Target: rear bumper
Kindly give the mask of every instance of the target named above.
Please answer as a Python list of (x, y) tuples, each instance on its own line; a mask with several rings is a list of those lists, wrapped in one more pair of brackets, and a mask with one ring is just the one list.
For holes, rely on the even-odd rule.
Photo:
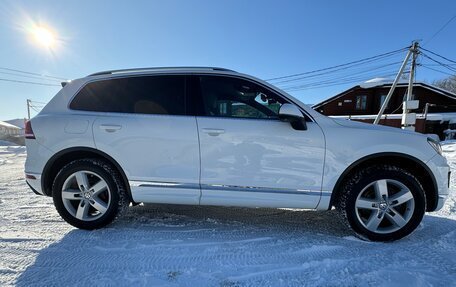
[(37, 191), (27, 182), (26, 182), (30, 189), (37, 195), (43, 195), (41, 194)]
[(37, 140), (31, 139), (26, 139), (27, 157), (25, 163), (25, 176), (27, 184), (38, 194), (45, 195), (42, 188), (42, 175), (45, 165), (49, 160), (53, 153), (47, 148), (41, 144)]
[(35, 193), (40, 195), (44, 195), (43, 190), (42, 192), (41, 178), (41, 174), (32, 173), (28, 172), (25, 172), (26, 182), (33, 191)]

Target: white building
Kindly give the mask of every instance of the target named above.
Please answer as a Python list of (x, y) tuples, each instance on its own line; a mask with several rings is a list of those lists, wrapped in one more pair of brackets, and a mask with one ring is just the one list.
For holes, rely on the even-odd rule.
[(14, 125), (10, 124), (6, 122), (0, 121), (0, 140), (3, 140), (13, 142), (17, 144), (22, 145), (24, 144), (24, 139), (23, 134), (24, 136), (24, 130)]

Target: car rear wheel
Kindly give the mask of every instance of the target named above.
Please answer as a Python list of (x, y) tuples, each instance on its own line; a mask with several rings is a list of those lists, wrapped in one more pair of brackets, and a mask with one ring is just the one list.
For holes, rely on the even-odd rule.
[(76, 160), (63, 167), (54, 180), (53, 189), (53, 199), (57, 210), (64, 220), (76, 227), (83, 229), (94, 229), (102, 227), (112, 222), (117, 216), (125, 211), (128, 205), (128, 202), (124, 186), (120, 176), (117, 171), (104, 161), (96, 159), (84, 159), (80, 160)]
[(374, 241), (391, 241), (399, 239), (406, 236), (415, 230), (423, 218), (425, 210), (425, 200), (424, 191), (419, 181), (411, 174), (407, 171), (396, 166), (384, 165), (371, 167), (358, 171), (344, 184), (336, 206), (343, 221), (354, 230), (357, 235), (362, 238)]

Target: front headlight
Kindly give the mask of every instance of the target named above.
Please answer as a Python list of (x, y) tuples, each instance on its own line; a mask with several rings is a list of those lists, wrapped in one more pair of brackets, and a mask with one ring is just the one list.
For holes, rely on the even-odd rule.
[(431, 138), (427, 138), (428, 143), (432, 146), (435, 151), (440, 155), (442, 155), (442, 148), (440, 144), (441, 143)]

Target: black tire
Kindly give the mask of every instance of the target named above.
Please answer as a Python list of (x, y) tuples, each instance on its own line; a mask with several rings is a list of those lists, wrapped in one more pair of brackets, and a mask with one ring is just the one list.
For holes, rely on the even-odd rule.
[[(353, 230), (358, 237), (365, 240), (378, 241), (392, 241), (400, 239), (412, 233), (422, 221), (426, 208), (425, 194), (422, 186), (418, 180), (408, 171), (393, 165), (375, 165), (355, 172), (348, 178), (342, 186), (341, 190), (335, 204), (336, 208), (341, 219), (345, 224)], [(410, 191), (413, 196), (414, 204), (413, 212), (409, 212), (410, 218), (406, 224), (401, 227), (398, 225), (394, 227), (400, 229), (385, 233), (383, 232), (374, 232), (368, 229), (365, 223), (358, 213), (360, 209), (356, 207), (356, 202), (361, 192), (367, 192), (369, 185), (381, 180), (389, 180), (398, 182), (404, 185)], [(378, 212), (382, 212), (379, 203)], [(385, 223), (382, 218), (381, 224)], [(378, 211), (368, 211), (372, 213)], [(378, 206), (374, 205), (375, 209)]]
[[(105, 161), (98, 159), (81, 159), (70, 162), (62, 168), (57, 175), (53, 183), (52, 192), (54, 204), (59, 214), (65, 221), (74, 226), (81, 229), (91, 230), (103, 227), (111, 223), (118, 217), (126, 212), (128, 208), (129, 202), (124, 183), (118, 171)], [(64, 203), (62, 196), (63, 193), (62, 188), (67, 179), (79, 171), (87, 171), (95, 174), (99, 179), (103, 179), (106, 183), (108, 188), (103, 192), (108, 192), (109, 202), (104, 213), (94, 217), (94, 220), (81, 220), (72, 215)]]

